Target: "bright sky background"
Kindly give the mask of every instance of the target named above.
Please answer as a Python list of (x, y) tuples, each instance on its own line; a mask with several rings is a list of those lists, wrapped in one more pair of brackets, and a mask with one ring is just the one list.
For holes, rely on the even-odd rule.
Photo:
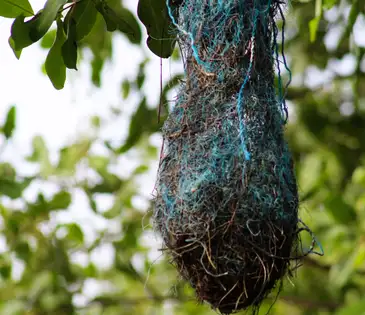
[[(106, 65), (102, 77), (102, 86), (99, 90), (91, 84), (89, 62), (91, 55), (85, 53), (85, 60), (79, 67), (79, 72), (69, 71), (65, 88), (60, 91), (55, 90), (46, 75), (41, 72), (41, 66), (45, 59), (47, 52), (35, 44), (23, 50), (20, 60), (16, 59), (7, 43), (10, 33), (11, 19), (0, 19), (0, 85), (1, 89), (0, 108), (0, 122), (4, 121), (7, 110), (14, 103), (17, 108), (17, 125), (14, 137), (0, 157), (0, 161), (9, 160), (20, 173), (26, 174), (33, 171), (34, 167), (24, 162), (24, 157), (31, 152), (31, 141), (34, 136), (41, 135), (45, 140), (53, 158), (59, 148), (75, 140), (77, 135), (90, 132), (88, 119), (94, 114), (106, 119), (110, 116), (110, 106), (117, 106), (124, 111), (123, 117), (107, 127), (102, 134), (104, 138), (112, 139), (118, 143), (125, 137), (128, 129), (128, 119), (136, 108), (136, 97), (133, 96), (126, 102), (121, 99), (120, 84), (123, 78), (135, 75), (139, 63), (147, 54), (152, 60), (147, 66), (146, 93), (151, 103), (156, 103), (159, 95), (160, 60), (145, 49), (131, 45), (122, 35), (114, 36), (112, 62)], [(95, 216), (88, 206), (86, 198), (80, 192), (75, 192), (73, 204), (68, 211), (56, 215), (55, 220), (65, 222), (76, 221), (81, 225), (88, 238), (92, 241), (94, 229), (105, 229), (107, 222)], [(26, 192), (26, 199), (34, 199), (39, 191), (43, 191), (46, 196), (54, 193), (58, 188), (50, 184), (35, 183)], [(100, 265), (109, 265), (114, 257), (110, 247), (98, 249), (92, 256), (92, 260)], [(157, 167), (156, 163), (139, 188), (143, 196), (148, 199), (152, 191)], [(354, 39), (358, 45), (365, 46), (365, 21), (361, 17), (356, 23)], [(163, 69), (163, 79), (168, 79), (175, 73), (182, 70), (181, 64), (164, 60)], [(135, 157), (121, 157), (120, 167), (115, 171), (122, 176), (137, 164)], [(345, 73), (355, 65), (352, 56), (348, 56), (342, 61), (333, 62), (332, 68)], [(306, 82), (313, 84), (321, 84), (325, 76), (314, 69)], [(97, 292), (98, 286), (92, 281), (88, 283), (86, 295), (91, 297)], [(338, 29), (329, 34), (326, 45), (331, 46), (336, 40), (341, 30)], [(43, 7), (45, 0), (30, 0), (35, 12)], [(124, 0), (125, 6), (136, 12), (137, 0)], [(98, 201), (104, 209), (112, 203), (112, 199), (99, 197)], [(136, 206), (145, 209), (146, 200), (136, 200)], [(74, 257), (81, 263), (86, 263), (87, 257)], [(4, 248), (4, 241), (0, 234), (0, 253)], [(146, 240), (153, 244), (153, 235), (147, 235)], [(151, 254), (151, 258), (158, 257), (158, 253), (155, 249)], [(160, 139), (155, 136), (154, 143), (159, 147)], [(102, 146), (93, 150), (103, 154)], [(18, 261), (18, 272), (22, 266)], [(116, 228), (108, 225), (109, 229)], [(332, 16), (337, 14), (333, 11)]]

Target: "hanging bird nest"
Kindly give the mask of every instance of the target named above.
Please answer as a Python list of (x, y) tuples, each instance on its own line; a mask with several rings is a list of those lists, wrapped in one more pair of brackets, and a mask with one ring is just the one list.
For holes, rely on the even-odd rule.
[(186, 78), (179, 91), (176, 103), (163, 128), (164, 149), (161, 158), (155, 199), (154, 222), (155, 229), (162, 235), (165, 247), (183, 278), (187, 280), (195, 290), (199, 300), (207, 302), (223, 313), (228, 314), (252, 306), (255, 310), (267, 295), (287, 273), (292, 257), (297, 257), (299, 240), (298, 193), (291, 155), (284, 139), (284, 127), (287, 117), (280, 78), (278, 88), (274, 86), (275, 67), (278, 63), (277, 27), (275, 21), (277, 13), (282, 13), (279, 0), (183, 0), (175, 12), (169, 5), (169, 13), (179, 31), (179, 43), (184, 55)]

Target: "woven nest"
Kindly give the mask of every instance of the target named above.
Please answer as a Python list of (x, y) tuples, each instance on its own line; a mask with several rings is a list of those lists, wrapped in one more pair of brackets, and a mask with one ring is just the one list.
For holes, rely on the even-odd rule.
[(169, 12), (179, 30), (180, 46), (184, 54), (186, 80), (181, 86), (176, 103), (163, 127), (164, 149), (161, 159), (155, 199), (154, 222), (155, 229), (162, 235), (165, 248), (170, 254), (181, 275), (196, 291), (198, 299), (210, 303), (212, 307), (226, 314), (250, 307), (257, 310), (262, 301), (288, 271), (291, 258), (296, 255), (299, 237), (298, 199), (296, 182), (291, 156), (283, 135), (286, 118), (286, 108), (274, 85), (275, 50), (277, 52), (275, 14), (281, 10), (278, 0), (215, 0), (185, 0), (176, 8), (169, 7)]

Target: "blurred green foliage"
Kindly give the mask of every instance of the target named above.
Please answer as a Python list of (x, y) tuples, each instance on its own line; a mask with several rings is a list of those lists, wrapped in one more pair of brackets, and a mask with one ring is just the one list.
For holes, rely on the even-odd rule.
[[(176, 278), (176, 272), (164, 256), (155, 261), (146, 239), (153, 238), (148, 213), (134, 207), (133, 198), (139, 195), (138, 181), (146, 175), (152, 162), (158, 158), (158, 150), (148, 142), (149, 135), (159, 131), (161, 125), (157, 119), (157, 104), (148, 104), (144, 91), (145, 61), (137, 68), (135, 76), (121, 82), (121, 97), (128, 100), (132, 91), (139, 96), (126, 140), (119, 144), (104, 142), (106, 155), (96, 155), (92, 150), (93, 146), (100, 143), (100, 133), (110, 122), (97, 117), (90, 117), (94, 132), (89, 138), (83, 137), (61, 149), (56, 160), (52, 159), (42, 137), (33, 138), (33, 152), (24, 162), (37, 166), (34, 175), (23, 177), (10, 161), (0, 160), (0, 233), (5, 245), (0, 254), (0, 314), (13, 315), (73, 315), (174, 314), (178, 315), (213, 314), (208, 306), (196, 304), (191, 288)], [(302, 204), (301, 215), (314, 231), (324, 248), (325, 256), (304, 258), (292, 281), (286, 280), (282, 291), (274, 305), (275, 293), (268, 298), (260, 312), (264, 314), (271, 308), (271, 315), (358, 315), (365, 314), (365, 156), (365, 48), (354, 39), (353, 30), (357, 22), (365, 19), (365, 4), (363, 0), (348, 1), (342, 0), (293, 0), (287, 12), (286, 35), (286, 52), (293, 74), (293, 81), (287, 92), (291, 115), (286, 132), (294, 155)], [(23, 22), (25, 16), (32, 16), (33, 12), (27, 0), (8, 0), (0, 2), (0, 16), (18, 19), (19, 32), (13, 29), (13, 49), (18, 52), (30, 42), (23, 29), (36, 27), (35, 39), (39, 37), (52, 19), (57, 19), (58, 29), (47, 32), (41, 41), (41, 46), (50, 51), (46, 61), (46, 70), (56, 88), (63, 88), (65, 66), (76, 67), (75, 55), (62, 68), (55, 62), (65, 55), (62, 48), (67, 36), (72, 32), (79, 51), (87, 47), (93, 52), (91, 81), (97, 86), (101, 85), (100, 73), (104, 63), (111, 57), (114, 34), (106, 31), (118, 28), (132, 44), (141, 44), (141, 23), (118, 0), (96, 1), (98, 14), (85, 2), (73, 12), (76, 23), (73, 27), (67, 18), (56, 17), (60, 6), (68, 1), (55, 1), (45, 22)], [(54, 218), (75, 204), (75, 194), (81, 194), (86, 198), (94, 215), (105, 223), (108, 228), (99, 229), (92, 239), (77, 222), (57, 223)], [(12, 106), (8, 113), (2, 114), (0, 150), (7, 146), (16, 129), (16, 109)], [(122, 178), (114, 171), (119, 159), (134, 150), (142, 157), (139, 166)], [(29, 200), (25, 193), (27, 188), (48, 182), (58, 188), (53, 194), (38, 193), (36, 200)], [(90, 257), (100, 255), (100, 249), (108, 247), (112, 264), (106, 267), (93, 263)], [(166, 103), (168, 93), (180, 80), (181, 76), (172, 77), (163, 89), (162, 102)], [(89, 299), (83, 296), (93, 282), (98, 284), (98, 293)], [(98, 200), (101, 195), (113, 201), (106, 210)], [(77, 10), (88, 10), (87, 18)], [(120, 111), (114, 110), (114, 119), (121, 115)], [(74, 257), (86, 257), (84, 264)]]

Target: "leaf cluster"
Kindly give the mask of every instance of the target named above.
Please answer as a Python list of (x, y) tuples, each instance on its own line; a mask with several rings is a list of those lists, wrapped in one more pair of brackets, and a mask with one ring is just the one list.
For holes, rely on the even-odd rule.
[[(66, 68), (77, 70), (78, 55), (80, 54), (80, 48), (90, 47), (94, 54), (93, 69), (93, 80), (96, 85), (100, 85), (100, 72), (106, 57), (110, 56), (110, 35), (106, 33), (119, 32), (125, 35), (132, 44), (140, 44), (142, 37), (142, 33), (140, 25), (133, 13), (122, 5), (119, 0), (48, 0), (39, 12), (34, 13), (31, 5), (28, 0), (17, 1), (13, 0), (5, 0), (0, 3), (0, 16), (8, 18), (14, 18), (9, 39), (9, 44), (19, 60), (23, 49), (37, 42), (42, 38), (42, 46), (49, 50), (45, 63), (45, 70), (53, 85), (57, 89), (63, 89), (66, 79)], [(176, 33), (174, 36), (172, 24), (167, 13), (166, 4), (163, 0), (159, 1), (140, 0), (138, 4), (138, 17), (146, 26), (148, 35), (147, 44), (151, 51), (161, 58), (169, 58), (174, 49)], [(101, 46), (94, 46), (95, 37), (99, 37)], [(57, 30), (51, 28), (54, 23)], [(105, 52), (99, 50), (105, 48)]]

